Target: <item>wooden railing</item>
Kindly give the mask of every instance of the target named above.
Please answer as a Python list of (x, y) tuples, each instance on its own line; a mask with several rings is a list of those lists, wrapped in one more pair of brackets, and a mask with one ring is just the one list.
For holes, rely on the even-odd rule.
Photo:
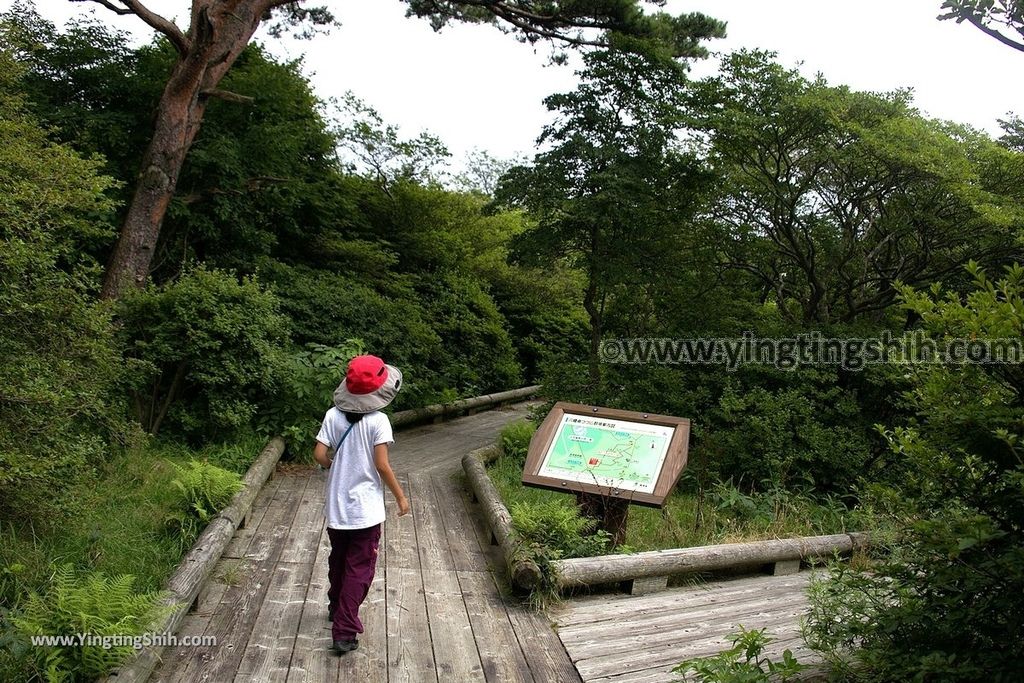
[[(790, 538), (611, 555), (555, 560), (547, 566), (559, 588), (612, 583), (626, 583), (630, 591), (639, 592), (664, 588), (670, 575), (686, 573), (699, 573), (771, 566), (774, 574), (785, 574), (799, 571), (800, 562), (850, 553), (868, 546), (869, 540), (866, 533), (845, 533), (832, 535)], [(484, 466), (498, 454), (496, 447), (490, 446), (470, 452), (463, 459), (463, 465), (472, 493), (480, 504), (496, 544), (500, 546), (513, 584), (520, 589), (529, 590), (541, 583), (540, 569), (524, 551), (513, 529), (511, 517)]]

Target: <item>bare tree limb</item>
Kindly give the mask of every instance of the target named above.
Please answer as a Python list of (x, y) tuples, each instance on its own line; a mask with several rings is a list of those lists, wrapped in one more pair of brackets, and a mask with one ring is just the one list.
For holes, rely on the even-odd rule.
[[(174, 23), (150, 10), (138, 0), (69, 0), (73, 2), (94, 2), (119, 15), (135, 14), (145, 23), (168, 38), (182, 56), (186, 55), (191, 45), (188, 38)], [(122, 6), (114, 4), (118, 1)]]
[(252, 97), (239, 94), (230, 91), (214, 88), (201, 91), (201, 96), (216, 98), (235, 103), (242, 104), (251, 104), (256, 100)]
[(84, 2), (89, 1), (94, 2), (119, 15), (125, 15), (134, 13), (131, 10), (125, 7), (117, 7), (107, 0), (69, 0), (72, 2)]

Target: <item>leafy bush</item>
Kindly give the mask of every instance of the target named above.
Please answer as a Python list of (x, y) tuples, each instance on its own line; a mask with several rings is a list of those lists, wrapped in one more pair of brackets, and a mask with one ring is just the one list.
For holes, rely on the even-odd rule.
[(226, 506), (232, 498), (242, 487), (241, 477), (237, 474), (202, 461), (192, 460), (185, 467), (172, 463), (179, 476), (170, 483), (179, 493), (174, 512), (167, 519), (168, 529), (176, 534), (183, 549), (190, 547), (200, 532), (216, 513)]
[(307, 344), (304, 349), (296, 349), (284, 355), (281, 367), (281, 390), (272, 397), (259, 421), (261, 429), (267, 434), (283, 434), (294, 449), (300, 452), (310, 452), (323, 414), (333, 403), (333, 392), (346, 375), (348, 360), (363, 353), (361, 340), (346, 340), (341, 346), (331, 347), (319, 344)]
[[(1024, 677), (1024, 663), (1013, 643), (1024, 642), (1024, 457), (1020, 445), (1024, 430), (1023, 374), (1020, 365), (983, 364), (954, 366), (927, 365), (913, 372), (915, 388), (905, 396), (918, 415), (912, 423), (882, 431), (899, 466), (900, 480), (872, 491), (878, 508), (893, 517), (891, 527), (902, 528), (886, 554), (874, 561), (869, 571), (835, 570), (832, 581), (818, 586), (809, 620), (810, 644), (825, 652), (843, 676), (851, 680), (1017, 681)], [(937, 286), (929, 294), (903, 290), (905, 306), (920, 315), (925, 329), (944, 344), (951, 339), (1002, 339), (1024, 330), (1024, 268), (1014, 266), (997, 282), (990, 281), (980, 269), (971, 267), (977, 287), (965, 297), (950, 294), (943, 297)]]
[(277, 385), (281, 352), (287, 340), (286, 320), (279, 313), (279, 300), (249, 276), (240, 280), (232, 274), (200, 267), (191, 270), (172, 283), (127, 293), (120, 303), (123, 340), (137, 375), (133, 395), (136, 417), (147, 430), (155, 434), (167, 421), (187, 437), (197, 439), (236, 433), (253, 421), (258, 405)]
[(741, 626), (738, 631), (726, 637), (734, 646), (714, 656), (688, 659), (680, 663), (672, 672), (684, 675), (693, 674), (685, 680), (694, 680), (703, 683), (767, 683), (790, 681), (808, 667), (796, 660), (789, 649), (785, 650), (781, 661), (774, 661), (762, 655), (765, 648), (773, 639), (765, 634), (766, 629), (748, 630)]
[(545, 548), (549, 559), (557, 559), (565, 557), (585, 557), (603, 554), (609, 550), (612, 535), (600, 529), (595, 532), (596, 520), (583, 517), (574, 506), (562, 504), (556, 501), (546, 503), (536, 504), (513, 503), (510, 509), (514, 529), (524, 541), (530, 544), (537, 544)]
[(22, 672), (26, 678), (53, 682), (72, 681), (91, 682), (107, 674), (134, 651), (131, 644), (114, 645), (108, 648), (102, 647), (103, 642), (81, 644), (77, 642), (53, 646), (32, 646), (31, 636), (76, 636), (83, 633), (99, 638), (108, 637), (107, 644), (116, 642), (114, 637), (140, 636), (174, 608), (156, 605), (163, 595), (157, 592), (138, 593), (133, 590), (134, 577), (130, 575), (109, 576), (97, 571), (77, 575), (70, 564), (63, 564), (54, 571), (51, 582), (43, 593), (32, 592), (21, 608), (11, 613), (10, 620), (14, 628), (10, 645), (14, 657), (26, 663), (30, 670)]
[(125, 433), (117, 385), (122, 375), (119, 349), (111, 330), (109, 311), (92, 297), (100, 268), (87, 254), (89, 248), (112, 238), (113, 204), (106, 195), (116, 183), (100, 173), (101, 161), (82, 158), (66, 146), (54, 144), (28, 111), (19, 93), (21, 69), (12, 56), (10, 46), (17, 42), (6, 25), (0, 25), (0, 188), (0, 378), (0, 519), (59, 522), (68, 511), (65, 491), (105, 457), (109, 442)]

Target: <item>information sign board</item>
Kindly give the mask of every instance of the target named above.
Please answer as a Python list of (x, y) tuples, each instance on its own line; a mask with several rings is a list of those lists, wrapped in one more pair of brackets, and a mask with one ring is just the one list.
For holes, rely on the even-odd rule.
[(685, 467), (689, 433), (689, 419), (575, 404), (557, 403), (541, 425), (531, 442), (522, 480), (524, 484), (568, 492), (585, 493), (622, 498), (635, 503), (660, 507)]

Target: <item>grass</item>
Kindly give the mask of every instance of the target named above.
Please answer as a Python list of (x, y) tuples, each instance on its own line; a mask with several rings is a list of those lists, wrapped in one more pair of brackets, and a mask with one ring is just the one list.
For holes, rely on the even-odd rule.
[[(179, 537), (169, 531), (167, 521), (180, 503), (180, 492), (170, 483), (181, 475), (174, 466), (200, 459), (241, 474), (257, 457), (265, 440), (254, 434), (231, 444), (211, 445), (197, 450), (160, 439), (109, 453), (109, 459), (81, 475), (79, 481), (59, 502), (60, 515), (32, 522), (0, 524), (0, 643), (18, 645), (0, 648), (0, 680), (22, 680), (38, 674), (38, 659), (24, 643), (25, 634), (16, 632), (9, 618), (21, 614), (30, 592), (46, 593), (59, 566), (71, 565), (79, 582), (99, 571), (112, 580), (121, 575), (133, 575), (132, 595), (160, 591), (186, 550)], [(228, 584), (240, 580), (236, 567), (226, 567), (224, 574)], [(81, 617), (97, 619), (96, 614)]]
[[(629, 551), (642, 551), (845, 532), (852, 514), (836, 501), (829, 499), (814, 499), (804, 495), (781, 491), (748, 495), (724, 484), (718, 484), (700, 493), (677, 491), (670, 495), (662, 509), (630, 506), (625, 545)], [(567, 494), (524, 486), (521, 482), (524, 448), (515, 442), (523, 439), (524, 428), (520, 425), (508, 430), (499, 441), (504, 453), (489, 467), (489, 473), (509, 510), (519, 503), (533, 506), (554, 505), (575, 508), (575, 498)]]
[(165, 532), (165, 522), (173, 504), (175, 492), (170, 482), (178, 475), (170, 463), (183, 464), (192, 458), (206, 461), (242, 474), (261, 451), (265, 439), (254, 434), (236, 443), (208, 446), (194, 450), (180, 444), (158, 441), (114, 454), (68, 494), (67, 512), (60, 518), (48, 520), (41, 524), (16, 526), (11, 522), (0, 528), (0, 571), (0, 597), (0, 602), (9, 606), (17, 602), (30, 590), (35, 590), (46, 584), (54, 565), (69, 562), (79, 569), (99, 569), (110, 575), (130, 573), (136, 577), (135, 587), (140, 591), (159, 590), (183, 554), (176, 539)]

